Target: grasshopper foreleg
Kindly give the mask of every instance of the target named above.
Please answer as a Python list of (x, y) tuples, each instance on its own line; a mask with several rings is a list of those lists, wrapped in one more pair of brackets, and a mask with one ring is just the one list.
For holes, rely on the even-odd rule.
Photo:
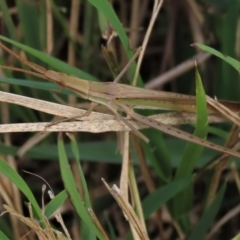
[(87, 111), (86, 109), (86, 112), (80, 115), (78, 115), (71, 117), (67, 118), (57, 121), (50, 123), (45, 126), (45, 132), (48, 127), (61, 123), (62, 122), (63, 122), (75, 119), (79, 119), (80, 118), (89, 116), (94, 108), (95, 107), (99, 104), (95, 102), (91, 102), (90, 106), (89, 107)]

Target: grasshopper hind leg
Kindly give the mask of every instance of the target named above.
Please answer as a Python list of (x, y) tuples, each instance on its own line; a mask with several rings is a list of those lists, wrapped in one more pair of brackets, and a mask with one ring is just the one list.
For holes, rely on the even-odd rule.
[(118, 111), (109, 104), (106, 104), (106, 105), (117, 117), (118, 118), (132, 130), (134, 134), (140, 138), (147, 143), (149, 142), (149, 139), (138, 130), (123, 117), (118, 113)]

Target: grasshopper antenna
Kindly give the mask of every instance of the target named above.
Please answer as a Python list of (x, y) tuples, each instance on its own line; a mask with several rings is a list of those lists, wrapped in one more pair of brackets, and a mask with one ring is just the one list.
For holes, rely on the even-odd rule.
[(39, 73), (44, 75), (46, 71), (46, 69), (45, 68), (38, 65), (29, 61), (26, 59), (20, 56), (11, 50), (7, 47), (1, 42), (0, 43), (0, 47), (2, 48), (10, 54), (20, 61), (24, 64), (28, 66)]
[(27, 70), (14, 67), (6, 66), (4, 66), (0, 65), (0, 69), (5, 69), (18, 72), (21, 72), (35, 76), (46, 80), (46, 79), (45, 75), (31, 71)]

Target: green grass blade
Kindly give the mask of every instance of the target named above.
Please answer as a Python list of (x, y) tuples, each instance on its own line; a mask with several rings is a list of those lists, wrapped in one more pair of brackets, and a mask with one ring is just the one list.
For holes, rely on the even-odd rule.
[[(220, 21), (220, 26), (221, 52), (230, 56), (236, 59), (236, 33), (238, 30), (238, 20), (239, 16), (240, 4), (239, 0), (232, 0), (230, 4), (226, 13), (222, 15)], [(239, 100), (239, 90), (240, 86), (239, 79), (239, 73), (234, 70), (230, 65), (223, 61), (221, 61), (219, 65), (219, 69), (217, 71), (217, 80), (214, 85), (215, 93), (219, 98), (227, 99), (232, 100)]]
[(111, 34), (112, 30), (111, 26), (109, 22), (105, 16), (100, 12), (102, 11), (98, 11), (98, 22), (102, 37), (109, 36)]
[(0, 229), (0, 239), (3, 240), (11, 240), (3, 233)]
[(31, 2), (23, 1), (16, 1), (17, 9), (21, 27), (22, 29), (23, 37), (27, 45), (35, 48), (40, 50), (41, 48), (39, 32), (39, 19), (38, 4), (37, 0), (32, 0)]
[[(118, 144), (114, 141), (99, 142), (84, 142), (78, 145), (79, 150), (81, 153), (81, 157), (84, 161), (89, 162), (110, 163), (117, 164), (121, 164), (122, 160), (120, 153), (116, 153), (117, 145)], [(23, 157), (30, 158), (33, 160), (38, 160), (40, 159), (44, 162), (48, 160), (58, 161), (57, 148), (56, 144), (50, 144), (44, 143), (34, 147), (27, 152)], [(167, 146), (172, 149), (177, 149), (174, 151), (170, 151), (171, 163), (174, 168), (179, 165), (179, 155), (180, 157), (185, 144), (182, 140), (181, 142), (177, 139), (170, 138), (166, 140)], [(196, 164), (196, 168), (200, 168), (211, 162), (209, 161), (217, 155), (213, 150), (208, 149), (204, 149), (203, 153)], [(0, 143), (1, 154), (8, 154), (13, 156), (17, 155), (18, 148), (13, 146), (5, 146)], [(74, 159), (70, 144), (65, 144), (66, 152), (69, 159)], [(137, 157), (134, 151), (131, 149), (132, 160), (134, 165), (138, 166), (139, 164)], [(234, 161), (240, 168), (240, 163), (237, 157), (231, 157), (231, 162)], [(222, 144), (225, 142), (217, 140), (215, 137), (213, 142), (218, 144)], [(146, 154), (147, 164), (151, 165), (148, 154), (147, 156)], [(165, 182), (170, 182), (167, 178)], [(156, 157), (156, 161), (158, 160)], [(94, 151), (91, 150), (94, 149)]]
[(231, 239), (234, 240), (240, 240), (240, 233), (238, 234), (233, 238)]
[(240, 72), (240, 62), (235, 59), (220, 52), (210, 47), (203, 44), (198, 43), (194, 43), (192, 44), (191, 45), (191, 46), (196, 47), (204, 51), (212, 54), (218, 57), (223, 60), (229, 64), (239, 72)]
[(50, 0), (51, 6), (55, 16), (57, 18), (58, 22), (61, 26), (65, 33), (71, 42), (72, 40), (72, 39), (69, 33), (68, 27), (66, 21), (62, 15), (61, 14), (59, 10), (60, 8), (61, 7), (57, 6), (53, 0)]
[(47, 38), (47, 34), (48, 34), (46, 29), (47, 23), (47, 14), (46, 3), (44, 0), (40, 5), (38, 10), (39, 12), (39, 35), (40, 39), (39, 39), (41, 47), (43, 47), (40, 49), (46, 49)]
[[(194, 135), (204, 139), (207, 135), (208, 127), (208, 121), (207, 106), (205, 93), (200, 76), (196, 68), (196, 94), (197, 116), (197, 120), (196, 127), (194, 133)], [(203, 147), (192, 143), (188, 143), (184, 152), (182, 158), (181, 162), (177, 170), (175, 179), (180, 178), (185, 176), (191, 174), (201, 153), (203, 149)], [(191, 161), (189, 161), (189, 156), (191, 156)]]
[(61, 135), (60, 136), (58, 140), (58, 148), (60, 164), (61, 175), (66, 189), (75, 208), (80, 218), (84, 221), (87, 226), (95, 235), (99, 237), (99, 239), (103, 239), (103, 238), (100, 233), (96, 227), (93, 223), (91, 218), (81, 197), (77, 189), (77, 187), (74, 178), (70, 169), (69, 166), (66, 154), (65, 149)]
[[(129, 60), (132, 58), (134, 53), (133, 52), (129, 47), (129, 41), (124, 28), (123, 28), (122, 24), (117, 16), (114, 11), (112, 7), (108, 1), (104, 0), (89, 0), (90, 3), (97, 8), (97, 10), (101, 12), (109, 21), (118, 35), (120, 39), (125, 51), (127, 55)], [(131, 81), (133, 79), (133, 75), (135, 71), (136, 67), (136, 63), (134, 61), (130, 68), (131, 78), (130, 77)], [(141, 78), (139, 76), (138, 81), (139, 86), (143, 86)]]
[(61, 72), (63, 72), (69, 75), (74, 75), (81, 78), (89, 80), (96, 80), (94, 77), (87, 73), (69, 65), (47, 54), (27, 46), (17, 42), (9, 39), (5, 37), (0, 35), (0, 39), (10, 43), (20, 48), (26, 52), (32, 55), (37, 58), (46, 63), (53, 68)]
[(14, 235), (10, 225), (8, 221), (6, 221), (6, 219), (3, 215), (0, 219), (1, 233), (2, 231), (5, 235), (11, 239), (14, 239)]
[[(71, 147), (75, 160), (77, 163), (78, 171), (80, 178), (83, 191), (83, 196), (85, 205), (87, 209), (90, 208), (92, 208), (91, 204), (90, 197), (88, 190), (86, 181), (84, 175), (83, 171), (80, 164), (80, 155), (78, 149), (77, 143), (75, 138), (74, 135), (70, 134), (72, 135), (67, 135), (70, 137), (71, 141)], [(83, 222), (81, 222), (81, 233), (82, 239), (89, 239), (95, 240), (96, 238), (92, 233), (92, 232), (88, 226)]]
[(192, 233), (188, 239), (191, 240), (203, 240), (206, 235), (207, 231), (219, 210), (221, 202), (222, 202), (226, 188), (226, 183), (224, 183), (224, 184), (221, 188), (213, 201), (205, 211), (202, 216), (200, 220)]
[(87, 186), (86, 180), (84, 176), (83, 170), (82, 170), (80, 162), (80, 156), (77, 143), (75, 138), (74, 135), (72, 135), (70, 136), (71, 140), (71, 146), (73, 154), (77, 163), (79, 174), (81, 180), (82, 188), (83, 186), (84, 197), (84, 201), (87, 208), (91, 208), (92, 207), (91, 204), (90, 197)]
[[(167, 183), (171, 180), (172, 176), (172, 168), (170, 158), (171, 160), (170, 155), (166, 147), (166, 143), (162, 137), (160, 138), (158, 134), (155, 134), (156, 130), (154, 129), (148, 129), (147, 131), (145, 130), (142, 131), (145, 135), (150, 137), (151, 135), (151, 142), (149, 143), (142, 142), (141, 145), (144, 151), (144, 153), (146, 157), (155, 171), (159, 178), (160, 179), (165, 183)], [(161, 159), (161, 161), (158, 160)]]
[(161, 206), (165, 204), (174, 196), (179, 192), (185, 188), (193, 179), (192, 175), (181, 179), (179, 179), (168, 184), (158, 189), (157, 190), (150, 194), (143, 200), (142, 205), (144, 213), (145, 218), (149, 217), (151, 214), (158, 210)]
[(16, 30), (11, 16), (9, 12), (8, 7), (5, 0), (1, 0), (0, 3), (0, 7), (2, 15), (3, 13), (3, 18), (5, 23), (10, 36), (12, 39), (16, 39)]
[[(111, 24), (111, 25), (116, 32), (121, 41), (121, 42), (129, 60), (133, 57), (133, 52), (129, 47), (129, 40), (127, 36), (124, 28), (118, 17), (110, 4), (107, 0), (89, 0), (89, 2), (97, 8), (106, 18)], [(162, 134), (155, 130), (153, 135), (151, 130), (149, 131), (144, 131), (144, 132), (149, 139), (151, 139), (152, 146), (158, 151), (158, 156), (161, 156), (164, 162), (164, 166), (170, 166), (170, 161), (168, 157), (168, 151), (164, 142), (162, 139)], [(136, 68), (136, 64), (137, 63), (133, 62), (130, 68), (130, 77), (131, 81), (133, 80), (133, 76)], [(140, 76), (138, 76), (137, 82), (137, 86), (142, 87), (144, 86), (142, 80)], [(166, 174), (165, 178), (170, 178), (169, 173), (170, 172), (166, 172)], [(149, 149), (148, 153), (152, 152), (150, 150)], [(159, 149), (159, 145), (161, 145), (161, 148)], [(156, 142), (155, 139), (159, 139)], [(157, 147), (154, 145), (157, 144)], [(154, 156), (151, 158), (154, 159)], [(150, 145), (149, 148), (150, 149)]]
[(109, 233), (110, 237), (110, 239), (113, 240), (117, 240), (117, 237), (115, 232), (114, 227), (109, 218), (106, 212), (104, 215), (106, 220), (110, 235)]
[(72, 94), (72, 91), (68, 89), (61, 90), (63, 89), (55, 83), (51, 83), (39, 81), (24, 80), (20, 79), (10, 78), (0, 78), (0, 82), (5, 83), (11, 84), (12, 85), (16, 85), (24, 87), (27, 87), (33, 89), (43, 90), (48, 91), (55, 90), (60, 92), (60, 94), (68, 94), (66, 95)]
[(45, 216), (48, 218), (53, 214), (60, 208), (68, 197), (68, 195), (66, 191), (67, 190), (64, 190), (62, 191), (53, 198), (47, 205), (45, 209)]
[[(206, 138), (207, 134), (208, 127), (208, 123), (207, 106), (205, 93), (200, 76), (196, 68), (196, 94), (197, 116), (197, 121), (195, 130), (194, 135), (202, 138)], [(190, 219), (189, 221), (188, 213), (192, 207), (193, 201), (193, 187), (192, 182), (188, 187), (178, 194), (176, 196), (173, 201), (173, 212), (175, 219), (182, 218), (182, 226), (188, 228), (192, 227), (189, 225)], [(175, 178), (176, 180), (184, 177), (192, 173), (197, 161), (199, 158), (203, 150), (203, 147), (192, 143), (188, 143), (183, 153), (182, 158), (178, 167)], [(181, 202), (178, 200), (181, 199)]]
[(20, 175), (13, 169), (2, 159), (0, 157), (0, 172), (6, 177), (14, 184), (15, 184), (20, 191), (24, 194), (32, 205), (39, 220), (42, 218), (41, 215), (41, 210), (35, 198), (30, 189), (27, 185), (26, 183)]
[(93, 59), (89, 58), (89, 52), (91, 52), (91, 49), (93, 42), (92, 43), (93, 39), (92, 37), (94, 30), (94, 24), (96, 20), (97, 19), (93, 19), (96, 18), (96, 9), (87, 1), (85, 1), (84, 8), (85, 15), (84, 20), (83, 32), (84, 40), (82, 46), (82, 51), (81, 53), (83, 65), (83, 69), (87, 70), (85, 71), (90, 71), (91, 69), (91, 64), (92, 60)]

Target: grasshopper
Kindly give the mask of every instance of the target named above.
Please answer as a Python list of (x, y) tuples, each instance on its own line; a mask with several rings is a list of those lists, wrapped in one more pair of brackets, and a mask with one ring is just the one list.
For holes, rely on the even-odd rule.
[[(27, 73), (55, 83), (64, 88), (69, 88), (79, 96), (92, 102), (89, 109), (80, 117), (86, 116), (90, 114), (94, 106), (98, 104), (102, 104), (109, 108), (114, 114), (118, 118), (126, 124), (133, 132), (136, 135), (147, 142), (150, 141), (124, 118), (119, 113), (119, 111), (125, 112), (130, 117), (149, 126), (168, 134), (193, 143), (201, 145), (208, 148), (235, 156), (240, 158), (240, 153), (210, 142), (185, 132), (177, 128), (167, 125), (134, 112), (134, 108), (157, 109), (167, 109), (188, 112), (196, 112), (196, 100), (194, 96), (180, 94), (161, 91), (150, 90), (118, 83), (116, 81), (112, 82), (104, 82), (104, 83), (85, 80), (74, 76), (69, 76), (63, 73), (49, 70), (29, 61), (15, 53), (0, 42), (0, 46), (10, 54), (27, 66), (36, 71), (36, 72), (31, 71), (8, 66), (0, 66), (0, 68)], [(227, 101), (218, 101), (235, 112), (239, 111), (240, 107), (240, 103)], [(208, 104), (208, 113), (218, 113), (215, 109)]]

